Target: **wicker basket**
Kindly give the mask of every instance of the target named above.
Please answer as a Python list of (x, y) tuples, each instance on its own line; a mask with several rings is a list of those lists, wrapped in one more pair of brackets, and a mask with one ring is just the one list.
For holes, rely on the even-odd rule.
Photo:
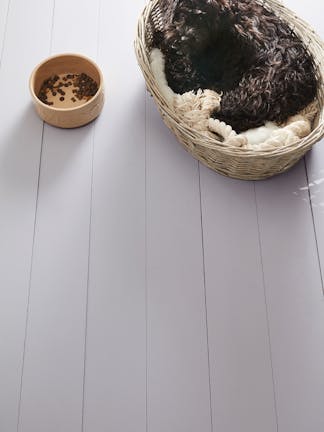
[(135, 44), (135, 49), (138, 61), (144, 75), (148, 89), (153, 96), (163, 119), (166, 124), (174, 133), (178, 139), (194, 157), (210, 168), (224, 175), (239, 179), (254, 180), (267, 178), (285, 171), (294, 165), (318, 141), (324, 136), (323, 109), (324, 99), (323, 70), (324, 44), (312, 28), (288, 9), (278, 0), (259, 0), (265, 7), (271, 10), (287, 22), (300, 38), (315, 59), (317, 79), (319, 84), (317, 98), (320, 109), (318, 116), (315, 120), (312, 132), (306, 137), (293, 144), (273, 150), (250, 150), (245, 148), (226, 146), (220, 141), (215, 138), (209, 138), (187, 126), (168, 103), (158, 89), (151, 71), (149, 57), (152, 45), (152, 36), (153, 30), (160, 27), (162, 22), (159, 0), (150, 0), (139, 19)]

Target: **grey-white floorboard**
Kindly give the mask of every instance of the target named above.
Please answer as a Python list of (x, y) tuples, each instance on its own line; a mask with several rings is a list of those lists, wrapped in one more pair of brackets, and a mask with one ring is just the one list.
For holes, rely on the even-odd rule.
[[(19, 432), (30, 432), (39, 430), (68, 432), (81, 429), (83, 398), (84, 354), (87, 296), (90, 211), (91, 203), (92, 160), (94, 133), (94, 124), (82, 129), (62, 130), (46, 125), (44, 129), (36, 220), (35, 239), (32, 267), (24, 367), (23, 372)], [(95, 58), (97, 49), (97, 34), (87, 22), (98, 22), (99, 1), (86, 2), (82, 1), (68, 3), (62, 0), (55, 0), (51, 42), (51, 54), (58, 52), (82, 52)], [(71, 31), (71, 15), (78, 25)]]
[[(42, 129), (42, 124), (31, 108), (28, 86), (29, 74), (39, 60), (48, 54), (52, 13), (52, 2), (42, 2), (31, 0), (28, 4), (20, 0), (12, 0), (10, 4), (0, 74), (0, 109), (1, 113), (0, 146), (0, 259), (1, 266), (0, 277), (0, 424), (0, 430), (6, 432), (14, 431), (17, 427), (26, 321), (33, 241)], [(36, 9), (42, 20), (35, 13)]]
[(205, 299), (200, 207), (198, 163), (180, 147), (171, 133), (166, 130), (151, 99), (147, 103), (147, 232), (148, 348), (148, 422), (149, 430), (160, 432), (168, 430), (182, 432), (211, 431), (211, 420)]
[(264, 182), (257, 182), (256, 187), (264, 277), (270, 327), (270, 335), (279, 426), (279, 430), (299, 432), (320, 432), (324, 427), (324, 414), (322, 409), (324, 401), (324, 376), (323, 372), (324, 356), (324, 322), (323, 297), (319, 266), (308, 194), (304, 163), (302, 161), (286, 174)]
[(212, 391), (212, 407), (214, 431), (230, 432), (236, 430), (244, 432), (257, 431), (272, 432), (277, 430), (277, 425), (268, 330), (267, 313), (264, 291), (254, 187), (254, 183), (228, 179), (216, 174), (207, 168), (201, 167), (202, 216), (206, 282), (208, 322), (208, 330)]
[(140, 72), (136, 64), (132, 42), (137, 17), (143, 7), (143, 0), (136, 0), (126, 5), (122, 2), (116, 2), (113, 7), (110, 2), (101, 2), (98, 59), (106, 80), (106, 103), (103, 111), (95, 126), (94, 170), (90, 249), (88, 321), (86, 340), (84, 431), (144, 432), (146, 428), (146, 306), (145, 261), (145, 90)]
[(306, 156), (307, 180), (309, 184), (295, 191), (295, 196), (300, 196), (305, 193), (305, 187), (308, 188), (308, 192), (310, 201), (316, 239), (316, 243), (321, 272), (321, 283), (324, 296), (324, 276), (323, 272), (324, 254), (324, 216), (323, 218), (324, 210), (324, 189), (323, 185), (324, 181), (324, 168), (322, 162), (324, 156), (323, 145), (323, 140), (319, 144), (315, 145), (311, 152)]

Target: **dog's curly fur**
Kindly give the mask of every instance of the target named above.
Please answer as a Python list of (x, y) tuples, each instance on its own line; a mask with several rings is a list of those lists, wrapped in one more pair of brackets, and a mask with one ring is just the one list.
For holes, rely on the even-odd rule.
[(315, 98), (317, 89), (314, 61), (301, 41), (286, 23), (255, 0), (160, 0), (160, 5), (164, 18), (163, 28), (155, 31), (153, 38), (153, 45), (161, 50), (165, 57), (165, 72), (169, 86), (177, 93), (181, 94), (190, 90), (209, 89), (222, 93), (220, 110), (213, 112), (212, 116), (230, 125), (238, 133), (245, 130), (263, 125), (267, 120), (281, 123), (301, 110)]

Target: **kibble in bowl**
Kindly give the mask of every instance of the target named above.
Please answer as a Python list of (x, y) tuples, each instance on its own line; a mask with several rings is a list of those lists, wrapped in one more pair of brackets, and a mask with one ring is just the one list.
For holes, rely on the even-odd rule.
[(102, 109), (104, 101), (103, 78), (101, 71), (95, 63), (90, 59), (82, 55), (76, 54), (60, 54), (48, 58), (39, 64), (32, 73), (30, 79), (30, 89), (35, 108), (39, 116), (46, 122), (54, 126), (65, 128), (72, 128), (82, 126), (94, 120), (100, 113)]

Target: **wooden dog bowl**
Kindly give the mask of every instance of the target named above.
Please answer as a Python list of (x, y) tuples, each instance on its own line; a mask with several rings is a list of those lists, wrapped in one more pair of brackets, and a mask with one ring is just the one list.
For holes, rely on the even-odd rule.
[[(66, 128), (73, 128), (85, 125), (95, 119), (101, 112), (104, 102), (103, 76), (97, 65), (91, 60), (83, 55), (75, 54), (61, 54), (47, 58), (37, 66), (33, 71), (30, 78), (29, 85), (34, 105), (38, 114), (45, 122), (57, 127)], [(70, 82), (68, 86), (60, 88), (64, 95), (60, 98), (60, 90), (55, 89), (55, 92), (59, 92), (54, 98), (49, 91), (51, 99), (50, 105), (40, 99), (40, 92), (45, 81), (56, 75), (60, 77), (59, 83), (62, 76), (68, 82), (66, 78), (68, 75), (73, 76), (79, 76), (83, 74), (95, 81), (98, 88), (94, 95), (87, 98), (74, 98), (74, 94), (72, 88), (77, 89)]]

